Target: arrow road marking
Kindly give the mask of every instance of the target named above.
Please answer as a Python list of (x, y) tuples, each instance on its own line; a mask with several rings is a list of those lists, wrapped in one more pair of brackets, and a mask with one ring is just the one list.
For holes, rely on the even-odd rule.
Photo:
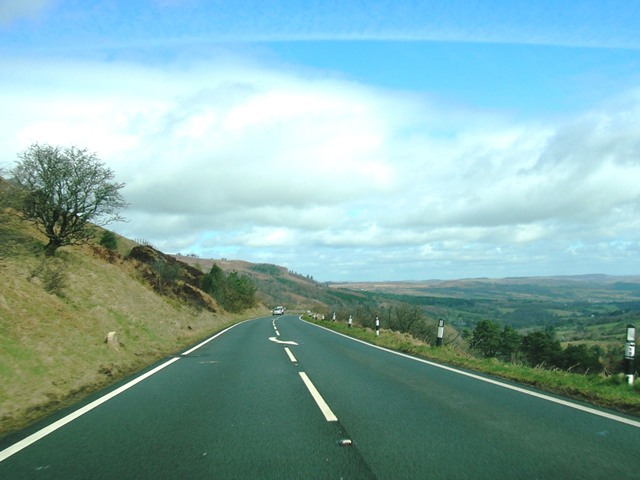
[(275, 342), (275, 343), (291, 345), (299, 345), (295, 342), (291, 341), (285, 341), (279, 340), (275, 337), (269, 337), (269, 340)]

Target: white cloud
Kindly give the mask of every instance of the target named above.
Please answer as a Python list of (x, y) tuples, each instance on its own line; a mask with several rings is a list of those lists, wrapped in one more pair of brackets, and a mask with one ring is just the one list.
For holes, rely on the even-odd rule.
[[(33, 141), (76, 145), (94, 150), (127, 185), (123, 193), (131, 205), (128, 223), (113, 228), (133, 238), (143, 238), (166, 251), (194, 252), (205, 256), (236, 255), (248, 260), (276, 262), (323, 279), (414, 278), (484, 275), (570, 267), (583, 264), (595, 269), (610, 266), (621, 258), (628, 262), (638, 250), (640, 199), (640, 99), (636, 91), (563, 124), (531, 124), (449, 105), (439, 106), (420, 95), (371, 88), (364, 85), (244, 62), (215, 59), (196, 63), (160, 67), (90, 61), (21, 61), (5, 58), (0, 66), (0, 107), (11, 114), (0, 118), (0, 155), (9, 160)], [(567, 255), (578, 259), (564, 267)]]

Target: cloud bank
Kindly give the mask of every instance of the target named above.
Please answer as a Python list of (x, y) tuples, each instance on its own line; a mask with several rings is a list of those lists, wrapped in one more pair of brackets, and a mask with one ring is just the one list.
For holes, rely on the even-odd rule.
[(130, 238), (147, 240), (164, 251), (277, 263), (322, 280), (458, 278), (462, 277), (578, 273), (637, 273), (640, 233), (640, 91), (629, 91), (576, 117), (548, 123), (515, 121), (507, 116), (435, 101), (425, 94), (381, 89), (344, 79), (223, 55), (196, 61), (177, 61), (160, 66), (86, 60), (4, 60), (0, 69), (0, 106), (12, 115), (0, 118), (0, 152), (6, 164), (32, 142), (83, 146), (95, 151), (126, 185), (123, 194), (131, 206), (124, 214), (131, 222), (112, 227)]

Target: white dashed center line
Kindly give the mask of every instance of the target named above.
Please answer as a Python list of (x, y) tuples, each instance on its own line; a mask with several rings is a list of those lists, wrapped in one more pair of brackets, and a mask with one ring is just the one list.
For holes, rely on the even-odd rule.
[(285, 347), (284, 349), (286, 352), (288, 356), (292, 363), (297, 363), (297, 360), (293, 354), (288, 347)]
[[(322, 396), (306, 374), (305, 372), (299, 372), (299, 374), (313, 398), (328, 422), (339, 421)], [(268, 339), (274, 342), (282, 344), (299, 345), (295, 342), (291, 341), (282, 341), (273, 336)], [(284, 347), (284, 349), (292, 363), (298, 363), (296, 358), (288, 347)], [(277, 328), (275, 320), (272, 321), (273, 327), (278, 337), (281, 336)]]
[(305, 372), (299, 372), (300, 376), (304, 382), (312, 396), (328, 422), (333, 422), (338, 420), (337, 418), (323, 398), (306, 374)]

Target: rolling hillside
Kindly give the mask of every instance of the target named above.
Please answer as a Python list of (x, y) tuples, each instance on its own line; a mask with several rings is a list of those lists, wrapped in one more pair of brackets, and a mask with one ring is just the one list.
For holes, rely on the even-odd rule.
[(397, 282), (368, 282), (331, 284), (331, 288), (373, 293), (378, 295), (421, 305), (430, 315), (447, 320), (458, 328), (472, 328), (481, 320), (490, 319), (502, 325), (509, 325), (520, 330), (528, 330), (538, 328), (554, 328), (561, 332), (571, 328), (581, 330), (583, 335), (574, 336), (565, 340), (580, 340), (587, 336), (592, 340), (598, 340), (598, 336), (588, 335), (587, 329), (604, 324), (612, 326), (614, 335), (619, 335), (618, 343), (622, 342), (626, 324), (637, 322), (640, 317), (640, 276), (581, 275), (573, 276), (490, 279), (469, 279), (449, 281)]

